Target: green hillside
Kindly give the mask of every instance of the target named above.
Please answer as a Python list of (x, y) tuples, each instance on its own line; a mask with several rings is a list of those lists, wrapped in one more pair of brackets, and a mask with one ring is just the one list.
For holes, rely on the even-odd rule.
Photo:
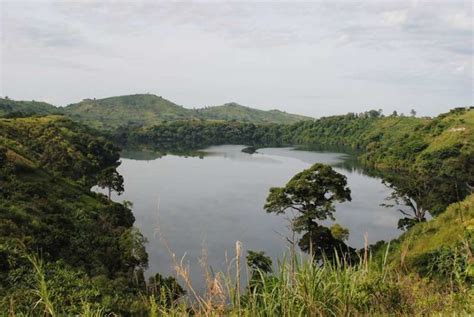
[(40, 115), (61, 113), (62, 109), (54, 106), (50, 104), (44, 102), (30, 101), (16, 101), (6, 98), (0, 98), (0, 117), (9, 116), (23, 116), (36, 114)]
[(170, 121), (195, 118), (192, 110), (185, 108), (163, 98), (154, 95), (146, 94), (138, 94), (136, 95), (122, 96), (99, 99), (86, 99), (78, 103), (70, 105), (65, 108), (65, 113), (74, 120), (87, 124), (96, 128), (108, 129), (124, 125), (131, 125), (135, 126), (148, 125), (162, 121)]
[(300, 120), (310, 119), (307, 117), (289, 114), (276, 110), (264, 111), (238, 105), (233, 103), (220, 106), (201, 109), (187, 109), (161, 97), (150, 94), (139, 94), (133, 95), (113, 97), (102, 99), (87, 99), (75, 104), (70, 105), (65, 108), (65, 113), (74, 120), (84, 123), (96, 128), (105, 129), (112, 129), (121, 126), (150, 126), (165, 121), (172, 121), (198, 119), (207, 120), (228, 120), (243, 121), (257, 123), (293, 123)]
[[(474, 194), (470, 194), (463, 201), (454, 203), (448, 207), (445, 211), (435, 218), (428, 222), (418, 224), (405, 233), (399, 238), (392, 242), (393, 251), (390, 256), (390, 260), (394, 266), (403, 266), (407, 269), (411, 270), (415, 270), (425, 275), (430, 274), (440, 275), (445, 274), (465, 274), (474, 280), (474, 261), (473, 256), (464, 258), (469, 252), (463, 253), (464, 249), (469, 250), (474, 250)], [(444, 264), (449, 265), (451, 260), (451, 264), (458, 264), (464, 272), (452, 272), (446, 271), (447, 267), (441, 267), (440, 264)]]
[[(64, 302), (71, 306), (70, 310), (58, 312), (58, 316), (68, 316), (77, 315), (84, 300), (94, 300), (117, 312), (128, 308), (134, 297), (143, 289), (132, 281), (140, 277), (142, 270), (147, 264), (147, 256), (143, 244), (144, 240), (140, 233), (133, 227), (134, 217), (130, 209), (124, 205), (110, 201), (105, 196), (90, 191), (90, 186), (96, 183), (96, 177), (101, 171), (118, 165), (119, 153), (117, 148), (105, 140), (97, 137), (85, 128), (61, 116), (0, 119), (0, 308), (0, 315), (4, 316), (3, 308), (9, 307), (24, 316), (35, 316), (33, 303), (38, 301), (38, 296), (48, 296), (51, 303)], [(39, 273), (49, 282), (43, 284), (42, 293), (30, 290), (37, 281)], [(50, 312), (47, 316), (56, 316)]]
[(274, 123), (287, 124), (305, 120), (310, 120), (313, 118), (291, 114), (277, 110), (264, 111), (243, 106), (236, 103), (230, 103), (219, 106), (211, 107), (196, 110), (200, 118), (210, 120), (217, 120), (230, 121), (230, 120), (243, 122), (262, 123)]

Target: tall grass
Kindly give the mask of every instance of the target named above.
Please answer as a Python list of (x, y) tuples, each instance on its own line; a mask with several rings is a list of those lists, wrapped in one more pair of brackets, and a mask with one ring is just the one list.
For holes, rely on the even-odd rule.
[[(218, 272), (214, 274), (204, 273), (207, 277), (207, 290), (201, 294), (195, 291), (189, 276), (189, 268), (184, 266), (182, 260), (175, 263), (176, 273), (188, 290), (188, 295), (170, 303), (168, 290), (163, 288), (157, 297), (144, 294), (138, 300), (143, 309), (143, 316), (250, 316), (347, 316), (370, 315), (429, 315), (438, 314), (467, 315), (474, 310), (474, 288), (460, 285), (454, 291), (448, 282), (444, 285), (413, 274), (408, 274), (400, 269), (387, 267), (386, 260), (389, 254), (388, 246), (382, 257), (377, 259), (362, 255), (358, 264), (348, 265), (343, 260), (334, 262), (325, 261), (318, 266), (309, 257), (301, 255), (283, 258), (278, 264), (275, 272), (266, 274), (258, 271), (250, 276), (255, 279), (251, 285), (241, 285), (241, 272), (245, 267), (241, 260), (241, 244), (237, 242), (235, 257), (230, 261), (227, 272)], [(35, 270), (37, 302), (32, 312), (39, 316), (64, 316), (60, 313), (66, 310), (58, 299), (52, 300), (41, 259), (36, 256), (27, 256)], [(79, 316), (91, 317), (106, 316), (116, 316), (92, 303), (84, 302)]]
[[(213, 281), (208, 284), (208, 290), (202, 296), (192, 292), (190, 297), (182, 299), (180, 306), (159, 311), (161, 316), (172, 316), (191, 313), (197, 316), (329, 316), (348, 316), (372, 314), (377, 315), (408, 315), (450, 313), (467, 314), (473, 310), (474, 297), (473, 289), (466, 285), (464, 291), (468, 300), (459, 300), (458, 295), (460, 290), (455, 291), (414, 274), (409, 275), (403, 271), (387, 267), (386, 263), (389, 252), (388, 246), (382, 257), (376, 260), (364, 255), (357, 265), (349, 265), (343, 261), (330, 262), (326, 260), (322, 265), (316, 265), (309, 257), (300, 255), (294, 258), (285, 258), (279, 263), (277, 271), (269, 275), (259, 271), (258, 278), (252, 285), (239, 289), (239, 259), (241, 246), (237, 243), (236, 258), (231, 263), (234, 267), (236, 274), (231, 274), (231, 268), (226, 275), (219, 273)], [(179, 272), (190, 272), (179, 267), (177, 277), (188, 278)], [(219, 291), (215, 291), (216, 282), (219, 286)]]

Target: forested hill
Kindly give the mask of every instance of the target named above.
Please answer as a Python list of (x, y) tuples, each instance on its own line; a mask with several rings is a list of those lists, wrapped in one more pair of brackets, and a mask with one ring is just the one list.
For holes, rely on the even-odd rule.
[(44, 102), (30, 101), (17, 101), (11, 100), (7, 98), (0, 98), (0, 117), (9, 116), (26, 116), (34, 114), (42, 115), (49, 114), (61, 113), (62, 109), (54, 106), (50, 104)]
[(156, 124), (162, 121), (171, 121), (198, 118), (191, 110), (175, 104), (170, 101), (158, 96), (147, 94), (135, 95), (113, 97), (101, 99), (86, 99), (78, 103), (69, 105), (64, 109), (66, 114), (76, 121), (98, 128), (105, 129), (127, 125), (147, 125)]
[(306, 120), (312, 120), (312, 118), (299, 115), (291, 114), (277, 110), (273, 110), (265, 111), (243, 106), (236, 103), (228, 103), (220, 106), (208, 107), (201, 109), (196, 109), (199, 118), (207, 120), (219, 120), (230, 121), (249, 122), (261, 124), (268, 123), (288, 124)]
[[(88, 129), (61, 116), (0, 119), (0, 308), (1, 314), (7, 312), (2, 309), (8, 307), (29, 316), (40, 296), (49, 296), (52, 305), (65, 302), (69, 311), (58, 312), (57, 316), (78, 315), (83, 301), (102, 302), (104, 306), (119, 313), (124, 309), (130, 311), (131, 302), (143, 288), (137, 281), (143, 281), (142, 270), (147, 264), (147, 255), (143, 245), (144, 239), (138, 231), (133, 228), (134, 218), (128, 207), (111, 201), (103, 195), (91, 192), (89, 187), (97, 183), (97, 177), (104, 170), (113, 169), (118, 165), (119, 151), (114, 145), (88, 131)], [(39, 292), (31, 290), (42, 277), (48, 281)], [(52, 312), (45, 315), (55, 316)]]
[(229, 121), (248, 122), (259, 124), (271, 123), (284, 124), (289, 124), (305, 120), (312, 120), (312, 118), (288, 113), (277, 110), (266, 111), (243, 106), (236, 103), (230, 103), (219, 106), (191, 109), (183, 107), (161, 97), (150, 94), (138, 94), (134, 95), (119, 96), (100, 99), (88, 99), (63, 107), (56, 107), (48, 103), (32, 101), (16, 101), (5, 98), (0, 98), (0, 117), (17, 117), (33, 115), (63, 114), (76, 121), (97, 129), (109, 130), (124, 126), (150, 126), (167, 121), (195, 120)]
[(289, 114), (277, 110), (265, 111), (249, 108), (233, 103), (215, 107), (209, 107), (202, 109), (191, 109), (185, 108), (161, 97), (150, 94), (138, 94), (132, 95), (106, 98), (104, 99), (87, 99), (75, 104), (70, 105), (65, 108), (65, 113), (73, 119), (97, 128), (106, 129), (129, 125), (136, 126), (150, 126), (165, 121), (189, 120), (193, 119), (212, 120), (231, 120), (258, 123), (290, 123), (311, 118)]

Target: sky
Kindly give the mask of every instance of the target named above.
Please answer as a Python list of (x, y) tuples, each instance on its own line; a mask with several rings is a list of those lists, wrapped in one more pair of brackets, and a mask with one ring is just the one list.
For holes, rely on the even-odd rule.
[(8, 96), (13, 99), (45, 101), (61, 107), (88, 98), (100, 98), (138, 93), (152, 93), (189, 108), (211, 106), (234, 102), (260, 109), (276, 109), (316, 117), (381, 108), (388, 115), (394, 110), (408, 114), (412, 108), (420, 115), (436, 115), (457, 106), (470, 106), (474, 104), (474, 75), (473, 2), (469, 0), (338, 1), (286, 2), (282, 1), (264, 2), (249, 1), (231, 2), (89, 1), (0, 1), (0, 96)]

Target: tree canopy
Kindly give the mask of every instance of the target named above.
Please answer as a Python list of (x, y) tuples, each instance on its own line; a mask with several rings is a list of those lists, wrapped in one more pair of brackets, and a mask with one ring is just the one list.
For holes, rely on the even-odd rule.
[(298, 232), (305, 232), (300, 242), (300, 246), (303, 251), (308, 251), (319, 260), (326, 252), (328, 257), (332, 257), (329, 253), (334, 253), (334, 249), (347, 249), (343, 241), (334, 238), (329, 229), (317, 224), (316, 220), (334, 219), (335, 206), (333, 205), (337, 202), (351, 201), (350, 190), (347, 186), (347, 181), (345, 176), (333, 170), (330, 166), (318, 163), (307, 169), (297, 174), (283, 188), (271, 188), (264, 207), (267, 212), (279, 214), (283, 213), (290, 209), (295, 211), (299, 214), (292, 220), (292, 229)]

